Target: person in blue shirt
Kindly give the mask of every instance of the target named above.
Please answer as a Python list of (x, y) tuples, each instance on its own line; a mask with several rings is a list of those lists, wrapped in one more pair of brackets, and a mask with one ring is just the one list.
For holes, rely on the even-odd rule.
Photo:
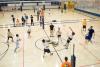
[(91, 40), (92, 38), (95, 34), (95, 32), (93, 28), (93, 26), (92, 26), (88, 29), (88, 33), (85, 37), (86, 41), (93, 43), (92, 42)]

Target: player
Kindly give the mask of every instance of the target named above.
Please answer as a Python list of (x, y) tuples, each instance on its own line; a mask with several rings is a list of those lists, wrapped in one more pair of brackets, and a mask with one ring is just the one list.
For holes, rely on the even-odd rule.
[(16, 47), (14, 51), (15, 53), (16, 51), (19, 47), (19, 43), (21, 39), (20, 39), (18, 34), (16, 34)]
[(26, 13), (24, 15), (26, 25), (28, 21), (28, 17)]
[(66, 7), (67, 9), (66, 4), (66, 3), (64, 3), (64, 10), (66, 13)]
[(44, 12), (43, 8), (41, 8), (40, 13), (40, 25), (41, 27), (44, 21)]
[(39, 19), (40, 12), (39, 8), (38, 10), (37, 8), (37, 21), (39, 21), (40, 17)]
[(86, 31), (87, 22), (85, 18), (82, 22), (83, 28), (83, 29), (81, 30)]
[(68, 61), (68, 57), (65, 57), (65, 62), (62, 63), (61, 67), (72, 67), (71, 64), (72, 63)]
[(54, 26), (51, 22), (50, 29), (50, 37), (53, 37), (54, 30)]
[(31, 36), (31, 30), (30, 25), (27, 31), (28, 37), (29, 39)]
[(93, 26), (92, 26), (88, 29), (88, 33), (85, 37), (86, 43), (89, 42), (93, 43), (92, 42), (91, 40), (93, 36), (95, 36), (95, 32), (93, 28)]
[(61, 34), (63, 33), (59, 30), (61, 29), (59, 27), (57, 32), (58, 42), (57, 42), (59, 45), (59, 41), (60, 39), (62, 43)]
[(66, 44), (63, 46), (66, 46), (66, 49), (68, 49), (69, 44), (72, 40), (74, 35), (75, 35), (75, 33), (72, 29), (71, 27), (68, 28), (71, 30), (71, 34), (68, 36)]
[(21, 20), (22, 22), (22, 26), (26, 25), (25, 24), (25, 19), (22, 15)]
[(40, 20), (41, 22), (43, 17), (44, 19), (44, 12), (43, 8), (41, 8), (40, 13)]
[(15, 19), (14, 15), (11, 15), (14, 26), (15, 27), (16, 26), (15, 23)]
[(44, 52), (43, 59), (45, 55), (45, 53), (50, 53), (50, 55), (53, 55), (53, 52), (52, 54), (49, 48), (49, 46), (43, 38), (42, 42), (44, 46)]
[(13, 43), (13, 36), (9, 28), (8, 30), (8, 34), (7, 32), (8, 35), (7, 42), (9, 42), (9, 38), (11, 38)]
[(32, 14), (30, 18), (31, 18), (31, 26), (34, 26), (33, 18)]
[(50, 15), (51, 14), (50, 9), (49, 10), (48, 14)]
[(16, 19), (16, 26), (20, 26), (20, 22), (19, 19)]

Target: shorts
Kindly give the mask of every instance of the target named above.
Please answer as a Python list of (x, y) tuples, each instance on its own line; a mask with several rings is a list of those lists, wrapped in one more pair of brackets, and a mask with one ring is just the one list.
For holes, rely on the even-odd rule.
[(83, 25), (83, 28), (86, 28), (86, 25)]
[(75, 34), (75, 32), (72, 32), (73, 37)]
[(16, 48), (19, 48), (19, 42), (16, 42)]
[(85, 39), (90, 40), (91, 40), (92, 36), (89, 35), (85, 37)]
[(14, 38), (12, 36), (8, 36), (8, 38)]
[(70, 40), (67, 40), (67, 43), (70, 43)]
[(51, 29), (51, 28), (49, 29), (53, 31), (55, 29)]
[(73, 39), (69, 37), (67, 40), (67, 43), (71, 43), (69, 42)]
[(26, 33), (30, 34), (32, 32), (29, 31)]
[(58, 35), (58, 38), (62, 36), (60, 35)]
[(73, 39), (69, 37), (68, 40), (72, 41), (71, 40)]
[(50, 53), (50, 49), (44, 49), (44, 52)]

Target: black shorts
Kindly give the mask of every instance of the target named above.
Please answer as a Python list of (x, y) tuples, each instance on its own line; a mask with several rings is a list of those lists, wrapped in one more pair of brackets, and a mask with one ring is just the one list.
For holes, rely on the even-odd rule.
[(60, 35), (58, 35), (58, 38), (62, 36)]
[(87, 35), (89, 36), (85, 36), (85, 39), (91, 41), (92, 37), (93, 36)]
[(30, 34), (32, 32), (29, 31), (26, 33)]
[(72, 41), (71, 40), (73, 39), (69, 37), (68, 40)]
[(10, 37), (11, 38), (13, 39), (13, 37), (12, 36), (8, 36), (8, 41)]
[(83, 25), (83, 28), (86, 28), (86, 25)]
[(52, 31), (53, 31), (53, 29), (49, 29)]
[(75, 34), (75, 32), (72, 32), (73, 37)]
[(44, 52), (50, 53), (50, 49), (44, 49)]
[(70, 40), (67, 40), (67, 43), (70, 43)]
[(69, 42), (73, 39), (69, 37), (67, 40), (67, 43), (71, 43)]
[(14, 38), (12, 36), (8, 36), (8, 38)]

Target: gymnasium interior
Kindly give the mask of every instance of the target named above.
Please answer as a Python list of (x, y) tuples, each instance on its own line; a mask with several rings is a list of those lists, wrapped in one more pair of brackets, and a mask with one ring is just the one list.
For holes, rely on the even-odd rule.
[[(68, 61), (71, 63), (72, 67), (100, 67), (100, 22), (100, 0), (0, 0), (0, 67), (63, 67), (61, 66), (64, 61), (64, 57), (68, 57)], [(86, 43), (85, 40), (86, 42), (85, 36), (87, 35), (88, 31), (88, 30), (92, 25), (95, 32), (95, 36), (90, 40), (93, 42)], [(50, 55), (47, 53), (44, 58), (43, 56), (44, 52), (44, 46), (42, 42), (43, 39), (47, 40), (47, 44), (50, 40), (49, 47), (50, 51), (54, 54), (52, 55)], [(64, 46), (71, 31), (70, 28), (75, 32), (75, 34), (72, 40), (69, 44), (68, 49)], [(44, 17), (42, 25), (40, 20), (38, 20), (38, 13), (36, 12), (42, 8), (44, 11)], [(19, 43), (19, 47), (16, 52), (16, 54), (14, 51), (16, 47), (16, 34), (19, 34), (20, 41)], [(14, 42), (10, 41), (12, 40), (10, 38), (8, 43), (7, 40), (7, 34), (9, 28), (11, 32), (13, 37)], [(23, 27), (21, 18), (25, 15), (29, 16), (27, 22)], [(60, 40), (58, 45), (57, 43), (57, 39), (58, 41), (57, 34), (56, 35), (58, 28), (60, 28), (61, 34), (61, 42)], [(54, 37), (50, 37), (50, 26), (51, 22), (54, 26), (54, 34), (53, 32)], [(83, 31), (82, 28), (83, 28), (82, 23), (85, 18), (87, 23), (86, 30), (87, 31)], [(30, 39), (27, 32), (30, 27), (31, 30)], [(15, 20), (15, 27), (12, 18), (12, 16), (13, 14), (16, 19)], [(31, 16), (32, 14), (33, 18), (34, 25), (31, 25)], [(17, 26), (17, 18), (19, 23)]]

